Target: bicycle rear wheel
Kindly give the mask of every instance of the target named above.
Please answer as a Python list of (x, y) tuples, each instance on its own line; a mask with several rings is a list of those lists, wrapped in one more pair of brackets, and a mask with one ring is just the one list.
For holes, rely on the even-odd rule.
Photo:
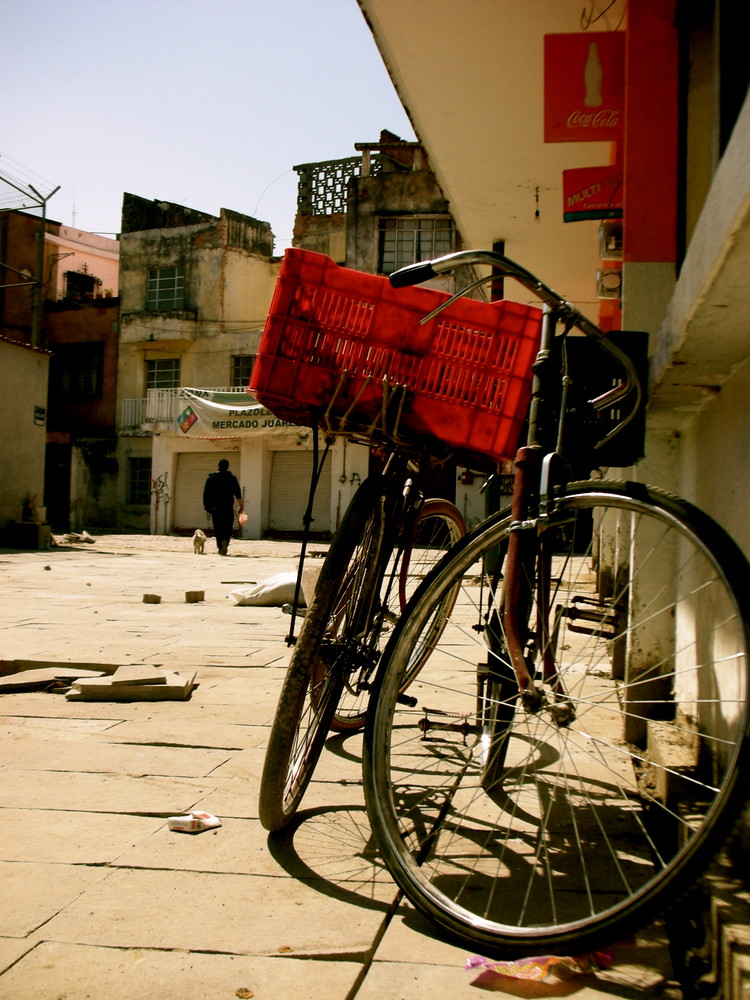
[[(540, 953), (565, 948), (574, 954), (605, 944), (659, 914), (692, 884), (731, 831), (746, 798), (743, 770), (748, 765), (748, 564), (734, 543), (715, 523), (687, 503), (639, 484), (590, 483), (571, 486), (539, 533), (540, 547), (529, 584), (534, 595), (538, 568), (551, 553), (549, 630), (537, 630), (527, 647), (528, 660), (544, 697), (538, 712), (527, 712), (508, 691), (498, 591), (483, 571), (484, 557), (508, 539), (511, 517), (500, 514), (466, 536), (419, 589), (385, 649), (368, 719), (364, 765), (368, 813), (385, 863), (412, 903), (442, 928), (472, 946), (499, 954)], [(427, 642), (447, 591), (460, 585), (451, 616), (410, 691), (420, 701), (414, 709), (399, 701), (402, 679)], [(553, 654), (545, 674), (542, 665), (545, 650)]]
[(319, 759), (350, 668), (344, 646), (336, 641), (336, 635), (356, 630), (356, 622), (364, 611), (355, 596), (369, 594), (375, 585), (371, 575), (378, 568), (382, 529), (379, 513), (384, 489), (380, 476), (366, 479), (356, 492), (331, 543), (317, 582), (312, 603), (303, 621), (282, 687), (268, 742), (261, 781), (259, 811), (261, 823), (270, 831), (277, 831), (288, 823), (298, 808)]
[[(465, 523), (458, 509), (450, 501), (439, 498), (431, 498), (423, 501), (415, 518), (406, 526), (380, 582), (380, 597), (377, 607), (373, 608), (358, 640), (360, 668), (349, 671), (331, 726), (334, 731), (345, 732), (359, 729), (364, 725), (370, 693), (370, 680), (386, 640), (414, 591), (449, 548), (466, 533)], [(405, 678), (402, 690), (406, 689), (421, 668), (421, 661), (413, 663), (413, 668)], [(436, 639), (446, 617), (436, 616)], [(451, 597), (450, 592), (446, 599), (446, 605)]]

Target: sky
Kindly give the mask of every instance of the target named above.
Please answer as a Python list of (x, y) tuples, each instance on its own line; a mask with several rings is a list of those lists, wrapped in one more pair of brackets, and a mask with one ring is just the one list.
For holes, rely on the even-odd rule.
[[(271, 223), (278, 255), (290, 245), (296, 205), (297, 177), (293, 165), (356, 156), (355, 142), (376, 141), (384, 128), (408, 140), (415, 137), (356, 0), (24, 0), (0, 0), (0, 172), (47, 196), (58, 184), (61, 188), (47, 203), (47, 218), (83, 230), (111, 235), (119, 232), (123, 192), (176, 203), (217, 216), (224, 207)], [(22, 195), (0, 182), (0, 208), (21, 207)]]

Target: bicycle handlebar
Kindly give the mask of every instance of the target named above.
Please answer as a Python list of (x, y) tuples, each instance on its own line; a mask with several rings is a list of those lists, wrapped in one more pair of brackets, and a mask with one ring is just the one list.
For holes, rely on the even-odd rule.
[(493, 269), (493, 273), (473, 281), (424, 317), (422, 322), (426, 322), (473, 288), (501, 277), (512, 277), (535, 295), (569, 329), (574, 327), (598, 342), (623, 370), (624, 378), (622, 383), (588, 402), (598, 411), (612, 406), (633, 392), (635, 399), (630, 412), (595, 447), (600, 448), (608, 442), (632, 420), (641, 405), (642, 389), (632, 361), (624, 352), (607, 338), (606, 334), (563, 297), (546, 285), (532, 273), (511, 259), (493, 251), (479, 250), (455, 251), (437, 258), (408, 265), (392, 273), (389, 279), (392, 287), (399, 288), (421, 283), (464, 266), (486, 265)]

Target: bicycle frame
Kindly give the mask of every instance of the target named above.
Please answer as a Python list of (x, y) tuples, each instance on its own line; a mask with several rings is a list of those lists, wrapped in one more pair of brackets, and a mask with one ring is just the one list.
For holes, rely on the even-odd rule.
[[(555, 627), (550, 628), (551, 551), (539, 539), (538, 525), (548, 520), (554, 509), (554, 496), (570, 479), (570, 467), (564, 455), (567, 397), (571, 379), (558, 356), (570, 331), (575, 328), (592, 339), (617, 362), (624, 375), (620, 384), (588, 401), (594, 411), (602, 411), (630, 396), (633, 402), (628, 414), (594, 446), (594, 451), (604, 446), (632, 420), (641, 405), (641, 387), (632, 361), (574, 306), (514, 261), (490, 251), (461, 251), (430, 261), (410, 265), (390, 276), (394, 288), (417, 283), (464, 266), (491, 266), (493, 274), (477, 278), (421, 320), (426, 323), (455, 300), (498, 275), (513, 277), (544, 303), (540, 347), (535, 360), (526, 444), (516, 453), (513, 491), (511, 505), (512, 527), (503, 566), (504, 591), (501, 615), (506, 649), (496, 651), (487, 667), (487, 675), (502, 685), (508, 681), (505, 658), (509, 660), (524, 710), (534, 713), (546, 708), (559, 726), (568, 726), (575, 716), (555, 667), (554, 645)], [(531, 629), (529, 621), (534, 598), (537, 606), (537, 619), (532, 632), (542, 667), (542, 677), (554, 693), (554, 703), (548, 704), (541, 686), (534, 682), (525, 651)], [(490, 755), (483, 784), (492, 785), (503, 758), (502, 751)], [(529, 581), (537, 578), (537, 592), (532, 595)], [(487, 678), (479, 677), (480, 698)], [(532, 572), (535, 561), (539, 560), (538, 573)]]
[[(554, 713), (558, 725), (568, 725), (573, 719), (572, 708), (561, 709), (561, 703), (567, 704), (564, 688), (555, 668), (552, 638), (556, 630), (550, 628), (551, 553), (539, 540), (537, 525), (549, 518), (554, 503), (552, 496), (556, 489), (563, 489), (570, 477), (568, 464), (559, 450), (564, 439), (566, 383), (563, 376), (559, 413), (555, 414), (555, 383), (561, 367), (552, 361), (560, 345), (555, 336), (558, 314), (545, 307), (540, 348), (535, 365), (527, 444), (517, 452), (511, 508), (512, 526), (505, 563), (505, 586), (502, 616), (508, 651), (524, 709), (535, 713), (544, 706), (544, 695), (533, 679), (524, 654), (524, 637), (532, 603), (528, 580), (537, 578), (535, 639), (541, 657), (543, 677), (555, 693), (556, 703)], [(532, 563), (539, 559), (539, 573), (531, 572)]]

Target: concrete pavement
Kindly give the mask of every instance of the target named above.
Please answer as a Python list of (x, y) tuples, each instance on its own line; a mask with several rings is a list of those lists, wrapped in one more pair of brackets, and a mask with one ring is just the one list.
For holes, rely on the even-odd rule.
[[(0, 550), (0, 658), (8, 669), (50, 664), (96, 665), (153, 664), (197, 675), (197, 685), (188, 701), (116, 703), (67, 701), (60, 692), (32, 691), (0, 695), (0, 861), (4, 905), (0, 913), (0, 1000), (132, 1000), (221, 1000), (252, 995), (260, 1000), (373, 1000), (477, 997), (464, 964), (470, 952), (442, 938), (398, 896), (369, 833), (361, 782), (361, 736), (331, 737), (295, 824), (282, 835), (270, 839), (257, 819), (257, 797), (266, 741), (288, 657), (288, 617), (277, 608), (237, 607), (226, 595), (236, 587), (295, 569), (299, 542), (234, 541), (226, 558), (219, 557), (208, 542), (205, 556), (194, 556), (190, 538), (102, 535), (92, 544), (65, 545), (45, 551)], [(669, 960), (658, 927), (649, 928), (633, 943), (618, 945), (613, 969), (553, 986), (508, 982), (504, 992), (517, 996), (636, 997), (671, 993)], [(168, 831), (167, 817), (201, 808), (221, 818), (221, 828), (193, 835)], [(185, 591), (205, 590), (203, 603), (186, 604)], [(160, 594), (161, 604), (143, 604), (143, 593)]]

